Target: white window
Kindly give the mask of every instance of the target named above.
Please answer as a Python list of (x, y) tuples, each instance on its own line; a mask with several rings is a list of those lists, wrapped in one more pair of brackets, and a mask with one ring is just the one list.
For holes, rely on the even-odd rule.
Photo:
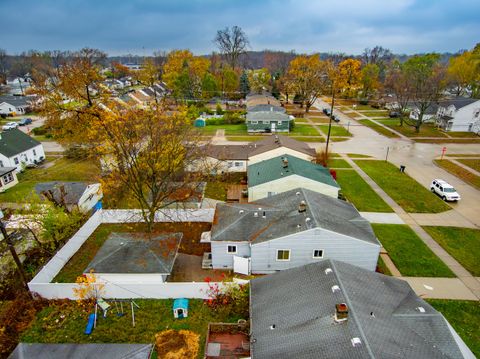
[(235, 162), (234, 165), (236, 167), (241, 167), (242, 165), (242, 163), (240, 162)]
[(34, 148), (33, 151), (34, 156), (36, 156), (36, 152)]
[(3, 176), (3, 180), (4, 184), (6, 184), (12, 182), (14, 180), (12, 175), (13, 174), (9, 173)]
[(268, 124), (271, 122), (267, 121), (265, 121), (264, 119), (263, 124)]
[(0, 161), (0, 167), (4, 167), (3, 161)]
[(258, 121), (251, 121), (252, 124), (258, 124)]
[(278, 121), (278, 125), (282, 125), (282, 121)]
[(17, 157), (15, 157), (14, 160), (15, 165), (18, 165), (19, 163), (19, 161)]
[(267, 197), (270, 197), (276, 195), (276, 192), (268, 192), (267, 195)]
[(227, 248), (227, 253), (228, 253), (232, 254), (237, 253), (237, 246), (235, 245), (228, 245)]
[(288, 249), (283, 249), (281, 250), (277, 250), (277, 261), (289, 261), (290, 259), (290, 250)]
[(323, 250), (315, 249), (313, 252), (313, 258), (323, 258)]

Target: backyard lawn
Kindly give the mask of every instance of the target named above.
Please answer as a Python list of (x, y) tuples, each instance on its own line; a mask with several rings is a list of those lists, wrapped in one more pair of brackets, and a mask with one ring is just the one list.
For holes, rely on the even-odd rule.
[[(101, 224), (95, 231), (83, 244), (52, 281), (52, 282), (69, 283), (74, 283), (77, 277), (82, 274), (112, 232), (135, 232), (137, 233), (146, 231), (144, 223), (121, 223), (119, 224)], [(154, 234), (182, 232), (183, 236), (179, 251), (186, 254), (203, 255), (204, 252), (209, 250), (209, 246), (204, 244), (200, 244), (199, 240), (202, 232), (210, 230), (211, 223), (193, 222), (170, 222), (166, 223), (154, 223)]]
[(358, 112), (368, 117), (383, 117), (388, 116), (388, 112), (383, 110), (368, 110), (370, 111), (359, 110)]
[(210, 135), (215, 135), (216, 131), (219, 129), (224, 129), (225, 131), (225, 135), (247, 135), (247, 128), (246, 124), (222, 124), (220, 125), (208, 125), (204, 127), (201, 127), (197, 128), (200, 132), (201, 134)]
[(402, 126), (399, 125), (399, 119), (389, 119), (387, 120), (377, 120), (381, 123), (399, 132), (408, 137), (433, 137), (446, 138), (447, 136), (433, 125), (431, 124), (423, 124), (420, 129), (419, 133), (416, 132), (414, 127), (405, 124)]
[(327, 166), (330, 168), (336, 168), (334, 169), (341, 168), (351, 168), (351, 166), (346, 160), (339, 158), (334, 158), (330, 157), (328, 161)]
[(426, 226), (424, 228), (440, 245), (474, 276), (480, 277), (480, 230), (476, 229), (452, 227)]
[(412, 213), (437, 213), (452, 209), (445, 202), (425, 188), (405, 173), (401, 173), (397, 167), (390, 163), (384, 161), (362, 160), (355, 160), (356, 163), (394, 200), (406, 211)]
[(445, 160), (435, 160), (435, 163), (446, 170), (459, 178), (465, 182), (471, 185), (480, 189), (480, 176), (478, 176), (466, 169), (454, 163), (449, 160), (443, 159)]
[(289, 135), (294, 136), (321, 136), (315, 128), (308, 124), (295, 124), (293, 131), (291, 131)]
[(20, 183), (14, 187), (8, 190), (4, 193), (0, 194), (0, 202), (20, 202), (26, 199), (34, 190), (35, 184), (39, 182), (52, 181), (87, 181), (91, 182), (96, 180), (100, 173), (99, 167), (91, 159), (83, 160), (79, 160), (63, 158), (53, 159), (54, 165), (48, 168), (38, 168), (26, 169), (25, 172), (17, 175)]
[(355, 170), (337, 170), (337, 182), (341, 187), (341, 191), (344, 195), (359, 211), (372, 212), (393, 212), (389, 205), (373, 191), (373, 190), (360, 176)]
[(379, 240), (387, 251), (390, 257), (403, 276), (424, 277), (455, 277), (454, 273), (432, 252), (408, 225), (384, 224), (372, 224), (375, 233)]
[(437, 310), (441, 312), (475, 355), (480, 358), (480, 326), (477, 324), (480, 323), (480, 301), (443, 300), (439, 299), (428, 299), (427, 302), (433, 306)]
[(172, 312), (173, 300), (168, 299), (162, 300), (153, 300), (139, 299), (134, 301), (140, 308), (135, 308), (135, 327), (132, 326), (130, 303), (123, 303), (125, 316), (117, 316), (114, 308), (109, 312), (106, 318), (98, 316), (97, 326), (90, 335), (85, 335), (84, 331), (87, 323), (88, 312), (84, 310), (74, 301), (68, 301), (53, 303), (39, 312), (31, 326), (21, 334), (20, 342), (36, 343), (154, 343), (155, 334), (167, 329), (182, 330), (191, 330), (200, 336), (200, 349), (198, 358), (203, 358), (205, 341), (209, 322), (235, 322), (239, 319), (247, 319), (222, 311), (213, 311), (199, 299), (190, 299), (188, 317), (183, 319), (174, 319)]

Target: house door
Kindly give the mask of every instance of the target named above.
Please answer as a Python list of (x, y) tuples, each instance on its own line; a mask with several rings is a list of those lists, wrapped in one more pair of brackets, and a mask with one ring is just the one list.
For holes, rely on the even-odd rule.
[(271, 124), (271, 131), (272, 133), (275, 132), (276, 128), (276, 124), (277, 123), (273, 122)]
[(242, 274), (249, 275), (250, 273), (250, 258), (246, 258), (237, 256), (233, 256), (234, 272)]

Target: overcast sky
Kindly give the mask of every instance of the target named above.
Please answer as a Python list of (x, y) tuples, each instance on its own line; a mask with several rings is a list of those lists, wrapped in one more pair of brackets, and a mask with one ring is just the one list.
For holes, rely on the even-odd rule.
[(0, 48), (6, 49), (8, 53), (18, 53), (29, 49), (46, 50), (74, 50), (84, 47), (99, 48), (113, 55), (130, 53), (149, 54), (156, 50), (166, 50), (188, 48), (197, 54), (207, 54), (216, 49), (212, 41), (217, 30), (226, 26), (238, 25), (247, 33), (252, 50), (274, 49), (301, 52), (344, 52), (350, 54), (360, 54), (364, 48), (379, 45), (391, 49), (394, 53), (443, 52), (455, 52), (461, 49), (471, 49), (480, 39), (480, 0), (0, 0)]

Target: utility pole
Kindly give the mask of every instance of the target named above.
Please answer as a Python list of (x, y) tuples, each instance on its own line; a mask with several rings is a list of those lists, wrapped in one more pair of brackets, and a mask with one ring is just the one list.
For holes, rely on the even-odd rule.
[(1, 220), (3, 217), (3, 213), (4, 212), (0, 211), (0, 229), (4, 239), (6, 242), (20, 274), (24, 286), (29, 294), (28, 281), (21, 262), (17, 254), (14, 246), (6, 230), (4, 222)]
[(332, 122), (333, 113), (334, 109), (335, 93), (335, 84), (333, 80), (332, 82), (332, 93), (331, 112), (329, 118), (329, 124), (327, 137), (325, 154), (328, 156), (328, 150), (330, 138)]

